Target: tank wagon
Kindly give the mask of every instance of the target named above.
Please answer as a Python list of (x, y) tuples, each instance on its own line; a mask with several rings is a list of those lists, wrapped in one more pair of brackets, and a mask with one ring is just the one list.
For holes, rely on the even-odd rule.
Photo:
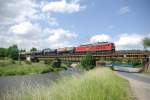
[(42, 56), (43, 54), (41, 50), (37, 50), (39, 51), (32, 51), (29, 53), (33, 56)]
[(46, 56), (55, 55), (57, 54), (57, 49), (51, 49), (47, 48), (49, 49), (45, 49), (41, 51), (42, 55)]
[(57, 54), (59, 55), (63, 55), (66, 54), (64, 55), (74, 54), (75, 47), (67, 47), (63, 48), (58, 48), (57, 50)]

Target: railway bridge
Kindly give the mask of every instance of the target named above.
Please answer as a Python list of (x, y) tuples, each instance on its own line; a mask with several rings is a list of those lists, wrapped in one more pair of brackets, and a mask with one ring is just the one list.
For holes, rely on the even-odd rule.
[[(109, 54), (98, 54), (92, 55), (95, 59), (96, 57), (97, 62), (99, 60), (105, 60), (103, 61), (110, 59), (108, 60), (115, 59), (123, 60), (126, 59), (137, 59), (141, 61), (142, 62), (144, 62), (146, 71), (149, 67), (150, 69), (149, 65), (150, 67), (150, 52), (148, 51), (137, 51), (135, 52), (131, 51), (127, 50), (129, 51), (116, 51), (115, 53)], [(66, 55), (50, 55), (52, 56), (48, 55), (25, 55), (25, 59), (29, 58), (34, 59), (44, 60), (45, 59), (54, 59), (58, 58), (62, 60), (63, 61), (79, 62), (81, 62), (79, 61), (87, 55), (74, 55), (68, 54)]]
[[(91, 55), (94, 57), (98, 60), (102, 59), (101, 58), (105, 59), (109, 59), (113, 58), (118, 59), (135, 59), (146, 60), (147, 58), (147, 61), (150, 57), (150, 52), (143, 52), (137, 53), (123, 52), (114, 52), (116, 53), (108, 54), (101, 54)], [(67, 54), (69, 55), (52, 55), (54, 56), (50, 55), (52, 56), (46, 55), (28, 55), (32, 58), (43, 59), (54, 59), (58, 58), (65, 61), (72, 61), (76, 62), (77, 60), (77, 62), (81, 60), (82, 58), (86, 56), (87, 55), (73, 55)]]

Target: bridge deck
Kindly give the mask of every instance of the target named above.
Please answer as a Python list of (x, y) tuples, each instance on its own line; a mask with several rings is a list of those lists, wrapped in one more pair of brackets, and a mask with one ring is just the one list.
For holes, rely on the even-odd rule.
[[(109, 54), (96, 54), (92, 56), (98, 58), (104, 57), (107, 58), (107, 57), (111, 58), (126, 59), (144, 59), (149, 58), (150, 54), (150, 52), (143, 52), (145, 51), (138, 52), (140, 51), (136, 52), (124, 52), (120, 51), (122, 52), (116, 51), (115, 53)], [(45, 56), (41, 55), (31, 55), (27, 54), (29, 55), (22, 55), (21, 57), (27, 58), (25, 57), (29, 56), (35, 58), (50, 58), (54, 59), (55, 58), (68, 59), (72, 59), (79, 60), (85, 56), (86, 55), (69, 55), (71, 54), (65, 55), (50, 55), (52, 56), (44, 55)]]

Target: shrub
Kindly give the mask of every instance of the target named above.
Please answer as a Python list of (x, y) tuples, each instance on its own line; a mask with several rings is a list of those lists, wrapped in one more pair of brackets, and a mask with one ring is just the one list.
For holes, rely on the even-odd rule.
[(14, 46), (10, 46), (7, 51), (8, 51), (8, 55), (10, 58), (14, 60), (18, 60), (18, 55), (19, 51), (17, 45), (12, 45)]
[(55, 70), (51, 67), (50, 66), (48, 70), (46, 69), (41, 72), (42, 73), (54, 72), (53, 71)]
[(4, 67), (10, 65), (15, 64), (17, 63), (13, 60), (0, 60), (0, 67)]
[(39, 62), (39, 59), (35, 57), (32, 57), (31, 60), (33, 62)]
[(44, 64), (46, 64), (50, 65), (52, 62), (52, 60), (46, 59), (45, 61), (44, 59)]
[(106, 61), (112, 61), (112, 58), (105, 58)]
[(21, 61), (18, 61), (18, 64), (21, 65), (22, 65)]
[(138, 66), (143, 64), (144, 63), (139, 60), (128, 60), (128, 64), (130, 64), (134, 66)]
[(141, 64), (141, 62), (137, 60), (136, 60), (131, 64), (134, 66), (142, 65)]
[(52, 61), (51, 66), (54, 68), (60, 68), (61, 66), (61, 60), (59, 59), (54, 59), (56, 60)]
[(32, 64), (32, 62), (30, 61), (25, 61), (26, 64)]
[(87, 70), (94, 68), (96, 65), (96, 60), (93, 56), (92, 58), (92, 54), (89, 52), (88, 51), (85, 57), (85, 59), (84, 57), (81, 61), (81, 67)]
[(13, 60), (11, 60), (12, 65), (13, 64), (15, 64), (17, 63)]
[(70, 66), (72, 63), (68, 61), (63, 62), (64, 65), (68, 67), (70, 67)]
[(5, 56), (6, 58), (7, 49), (5, 48), (0, 48), (0, 58), (3, 59), (4, 59)]

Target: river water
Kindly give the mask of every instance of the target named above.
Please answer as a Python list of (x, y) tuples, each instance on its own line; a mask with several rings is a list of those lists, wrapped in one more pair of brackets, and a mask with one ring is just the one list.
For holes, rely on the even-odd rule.
[(80, 74), (78, 73), (82, 72), (78, 69), (76, 68), (67, 68), (69, 69), (58, 72), (52, 72), (44, 74), (27, 75), (21, 76), (4, 76), (0, 77), (0, 94), (2, 94), (9, 91), (10, 90), (16, 88), (14, 89), (19, 89), (21, 87), (25, 85), (36, 86), (37, 84), (40, 85), (46, 86), (50, 86), (52, 82), (56, 80), (65, 76), (78, 75)]

